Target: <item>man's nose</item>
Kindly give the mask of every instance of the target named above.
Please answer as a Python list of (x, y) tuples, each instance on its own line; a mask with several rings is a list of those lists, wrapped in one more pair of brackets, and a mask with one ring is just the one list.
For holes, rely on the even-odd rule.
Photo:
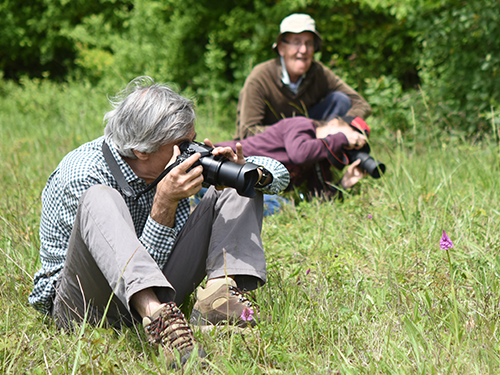
[(308, 48), (306, 43), (301, 43), (299, 47), (298, 53), (299, 52), (303, 54), (307, 53), (307, 50)]

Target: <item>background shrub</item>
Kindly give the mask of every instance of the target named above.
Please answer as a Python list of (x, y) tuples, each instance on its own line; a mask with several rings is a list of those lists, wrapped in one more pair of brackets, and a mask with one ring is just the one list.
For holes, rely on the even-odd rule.
[(420, 17), (414, 17), (413, 22), (419, 33), (417, 38), (423, 47), (420, 59), (420, 75), (428, 95), (436, 105), (434, 109), (440, 115), (438, 120), (442, 126), (457, 127), (471, 134), (479, 130), (492, 129), (484, 114), (499, 106), (500, 98), (500, 2), (491, 0), (487, 1), (475, 1), (447, 1), (431, 2), (419, 8)]
[[(104, 86), (106, 90), (129, 81), (139, 75), (152, 75), (156, 80), (171, 82), (179, 89), (196, 97), (201, 104), (208, 104), (216, 117), (230, 122), (225, 127), (232, 126), (238, 93), (253, 65), (276, 56), (271, 46), (278, 32), (280, 20), (291, 13), (304, 12), (313, 16), (325, 41), (323, 50), (315, 56), (363, 94), (368, 96), (388, 128), (404, 130), (412, 127), (407, 119), (421, 113), (434, 118), (437, 127), (459, 130), (468, 134), (491, 129), (489, 119), (498, 111), (500, 81), (498, 70), (500, 55), (500, 2), (495, 0), (405, 0), (398, 2), (387, 0), (285, 0), (278, 2), (263, 0), (222, 0), (215, 3), (208, 0), (186, 0), (182, 2), (171, 0), (92, 0), (88, 1), (38, 0), (19, 6), (8, 0), (0, 0), (0, 24), (5, 25), (0, 31), (0, 66), (5, 78), (19, 80), (21, 76), (46, 77), (56, 80), (88, 80), (91, 84)], [(402, 113), (418, 105), (425, 110)], [(390, 90), (393, 99), (386, 100)], [(393, 107), (404, 102), (403, 108)]]

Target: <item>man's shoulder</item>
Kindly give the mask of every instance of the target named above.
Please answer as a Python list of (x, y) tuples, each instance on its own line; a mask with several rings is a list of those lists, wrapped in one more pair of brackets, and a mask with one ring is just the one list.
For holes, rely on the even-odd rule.
[(255, 77), (265, 75), (276, 75), (277, 71), (277, 70), (280, 66), (278, 58), (274, 58), (260, 63), (254, 66), (251, 71), (248, 77)]
[(77, 178), (78, 179), (83, 178), (104, 166), (104, 158), (102, 152), (102, 144), (105, 137), (101, 137), (86, 143), (71, 151), (64, 157), (58, 167), (59, 171), (63, 173), (71, 179)]

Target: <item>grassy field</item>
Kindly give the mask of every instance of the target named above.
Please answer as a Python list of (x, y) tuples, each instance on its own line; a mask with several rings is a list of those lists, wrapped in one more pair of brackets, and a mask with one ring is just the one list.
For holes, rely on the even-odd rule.
[[(372, 133), (374, 156), (387, 164), (388, 171), (381, 180), (366, 179), (344, 203), (301, 202), (264, 221), (263, 238), (268, 259), (268, 283), (255, 294), (262, 311), (272, 316), (271, 323), (262, 324), (244, 335), (236, 335), (224, 330), (196, 335), (209, 354), (209, 366), (203, 371), (190, 362), (183, 373), (251, 374), (500, 374), (499, 316), (500, 306), (499, 150), (496, 140), (488, 137), (475, 144), (433, 130), (432, 124), (416, 123), (409, 134), (388, 134), (380, 124)], [(85, 326), (72, 335), (58, 332), (53, 323), (30, 307), (27, 300), (32, 287), (32, 277), (38, 268), (40, 193), (49, 175), (63, 156), (76, 146), (103, 133), (102, 116), (108, 108), (105, 91), (82, 85), (60, 86), (27, 81), (22, 89), (0, 81), (0, 368), (0, 374), (58, 374), (62, 373), (149, 374), (166, 372), (162, 358), (146, 345), (141, 326), (116, 331)], [(226, 120), (206, 109), (201, 112), (197, 127), (199, 138), (208, 136), (217, 141), (229, 138), (234, 126), (219, 127)], [(449, 251), (439, 248), (444, 229), (454, 244)]]

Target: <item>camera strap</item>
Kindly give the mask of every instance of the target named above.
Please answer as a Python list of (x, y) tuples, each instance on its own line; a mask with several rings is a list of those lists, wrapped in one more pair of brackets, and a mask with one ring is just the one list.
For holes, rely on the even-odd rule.
[(135, 197), (136, 195), (126, 180), (116, 160), (112, 154), (108, 145), (105, 140), (102, 145), (102, 151), (106, 162), (113, 176), (125, 195), (128, 197)]
[(146, 188), (139, 192), (135, 193), (126, 180), (123, 174), (106, 141), (104, 141), (102, 145), (102, 151), (106, 162), (113, 176), (125, 195), (128, 197), (134, 198), (134, 200), (138, 200), (141, 196), (149, 191), (155, 187), (173, 168), (179, 165), (182, 161), (178, 159), (173, 163), (163, 170), (161, 174), (150, 184)]
[(327, 181), (324, 177), (324, 172), (321, 163), (315, 163), (314, 166), (314, 170), (317, 178), (325, 190), (329, 191), (329, 192), (333, 193), (334, 196), (337, 195), (338, 199), (342, 200), (343, 199), (343, 195), (341, 190), (339, 189), (333, 184)]
[(321, 140), (325, 146), (325, 147), (327, 151), (327, 159), (331, 165), (332, 165), (338, 169), (342, 169), (345, 165), (349, 164), (349, 161), (345, 153), (342, 153), (338, 155), (335, 155), (332, 150), (329, 143), (328, 143), (327, 139), (322, 138)]

